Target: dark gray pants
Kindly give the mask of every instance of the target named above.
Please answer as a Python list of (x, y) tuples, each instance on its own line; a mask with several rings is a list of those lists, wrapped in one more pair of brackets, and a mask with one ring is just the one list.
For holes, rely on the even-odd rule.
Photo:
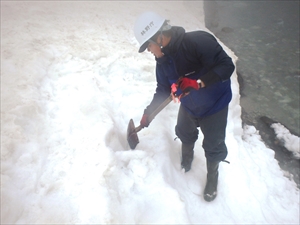
[(225, 142), (226, 129), (227, 121), (228, 110), (228, 106), (216, 113), (212, 115), (206, 117), (200, 118), (195, 117), (189, 113), (181, 106), (178, 113), (177, 124), (175, 130), (176, 134), (182, 142), (186, 144), (195, 143), (198, 138), (199, 131), (198, 128), (199, 126), (204, 136), (202, 146), (205, 152), (205, 155), (208, 161), (220, 161), (224, 160), (227, 156), (227, 148)]

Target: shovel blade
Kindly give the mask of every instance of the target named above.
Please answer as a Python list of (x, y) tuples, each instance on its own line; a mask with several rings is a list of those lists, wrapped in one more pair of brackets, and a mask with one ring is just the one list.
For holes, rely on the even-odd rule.
[(138, 135), (137, 137), (137, 132), (133, 121), (134, 120), (130, 119), (127, 130), (127, 140), (129, 145), (131, 149), (135, 149), (135, 148), (139, 142)]

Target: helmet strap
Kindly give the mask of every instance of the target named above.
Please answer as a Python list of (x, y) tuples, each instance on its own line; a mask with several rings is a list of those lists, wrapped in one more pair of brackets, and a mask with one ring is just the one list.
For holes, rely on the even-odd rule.
[(162, 35), (162, 29), (160, 32), (160, 45), (159, 43), (160, 48), (163, 48), (162, 41), (163, 43), (163, 36), (162, 38), (163, 33)]

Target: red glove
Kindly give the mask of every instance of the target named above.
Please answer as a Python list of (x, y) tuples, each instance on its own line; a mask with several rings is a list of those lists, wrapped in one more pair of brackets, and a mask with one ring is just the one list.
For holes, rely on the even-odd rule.
[(190, 79), (185, 77), (178, 79), (178, 87), (183, 91), (181, 92), (185, 93), (189, 92), (194, 89), (197, 90), (199, 89), (199, 85), (196, 80)]
[(149, 115), (145, 114), (142, 116), (141, 122), (140, 120), (140, 125), (143, 127), (148, 127), (150, 123), (148, 119)]

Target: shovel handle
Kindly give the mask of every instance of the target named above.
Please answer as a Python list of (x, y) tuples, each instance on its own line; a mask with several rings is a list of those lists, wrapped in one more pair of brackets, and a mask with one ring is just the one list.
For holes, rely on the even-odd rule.
[[(140, 125), (137, 127), (135, 127), (132, 118), (129, 122), (127, 130), (127, 140), (129, 145), (131, 149), (135, 149), (136, 145), (140, 142), (139, 141), (137, 134), (143, 127)], [(172, 95), (171, 95), (162, 103), (148, 116), (149, 124), (159, 112), (167, 105), (172, 101)]]
[[(152, 121), (157, 114), (171, 102), (173, 98), (172, 99), (172, 95), (170, 95), (166, 100), (165, 99), (163, 103), (162, 103), (149, 115), (148, 120), (149, 124)], [(136, 133), (143, 129), (144, 127), (143, 128), (140, 124), (138, 127), (135, 127), (134, 132)]]
[(144, 128), (140, 125), (139, 126), (135, 128), (135, 132), (137, 133), (138, 132), (142, 129)]
[[(154, 119), (157, 114), (169, 104), (172, 100), (172, 95), (171, 95), (165, 100), (163, 101), (165, 102), (163, 102), (149, 115), (148, 120), (149, 123)], [(139, 130), (140, 131), (142, 128), (139, 129)], [(137, 126), (136, 130), (138, 128)]]

